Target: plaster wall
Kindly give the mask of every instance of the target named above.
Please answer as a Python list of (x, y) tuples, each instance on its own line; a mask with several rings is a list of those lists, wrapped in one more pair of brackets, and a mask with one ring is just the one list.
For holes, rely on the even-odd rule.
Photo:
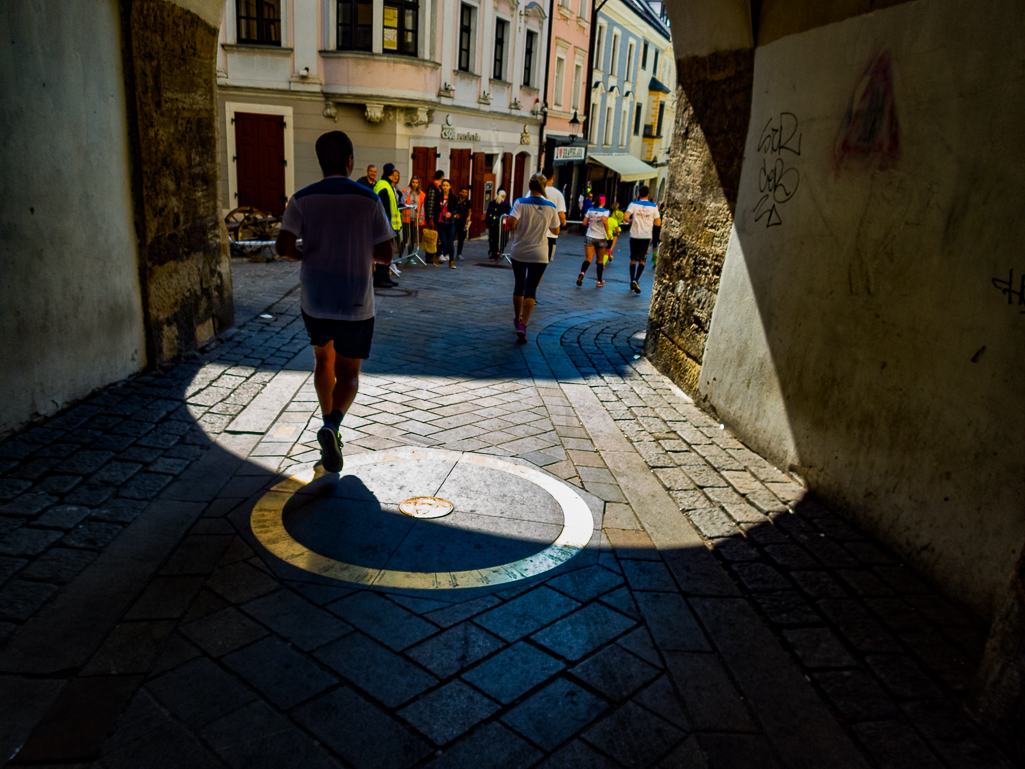
[(780, 38), (755, 50), (751, 112), (731, 234), (696, 388), (712, 408), (752, 446), (801, 473), (812, 487), (981, 614), (993, 617), (1025, 538), (1025, 429), (1021, 361), (1025, 356), (1025, 298), (1020, 298), (1025, 222), (1019, 214), (1025, 183), (1018, 167), (1025, 138), (1025, 7), (1013, 0), (919, 0)]
[(50, 414), (94, 389), (140, 370), (146, 362), (142, 303), (134, 226), (118, 3), (114, 0), (67, 4), (58, 14), (46, 0), (0, 3), (0, 19), (8, 41), (0, 53), (0, 187), (0, 239), (4, 244), (0, 270), (0, 434), (38, 415)]

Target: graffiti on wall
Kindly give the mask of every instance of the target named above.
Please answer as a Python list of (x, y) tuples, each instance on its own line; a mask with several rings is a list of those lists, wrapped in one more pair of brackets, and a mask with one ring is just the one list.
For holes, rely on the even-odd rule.
[(900, 157), (901, 149), (900, 128), (894, 94), (892, 57), (887, 50), (878, 54), (864, 70), (851, 95), (835, 146), (835, 163), (837, 171), (850, 168), (875, 168), (886, 170), (895, 167)]
[(792, 112), (782, 112), (777, 116), (771, 117), (763, 127), (756, 150), (764, 157), (758, 176), (759, 200), (753, 210), (755, 222), (764, 220), (767, 228), (783, 224), (779, 208), (793, 198), (800, 184), (800, 172), (791, 164), (794, 158), (800, 156), (802, 135), (799, 131), (799, 120)]
[(1006, 296), (1008, 305), (1014, 305), (1017, 299), (1017, 306), (1022, 307), (1021, 314), (1025, 314), (1025, 272), (1019, 278), (1019, 283), (1016, 289), (1014, 279), (1014, 271), (1012, 267), (1006, 281), (1001, 278), (993, 278), (992, 281), (993, 286)]

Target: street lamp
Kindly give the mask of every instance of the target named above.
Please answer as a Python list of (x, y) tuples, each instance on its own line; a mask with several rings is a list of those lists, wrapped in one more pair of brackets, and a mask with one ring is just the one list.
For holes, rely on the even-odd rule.
[(581, 122), (578, 118), (577, 111), (574, 111), (572, 119), (569, 121), (571, 141), (571, 145), (574, 142), (578, 135), (581, 128)]

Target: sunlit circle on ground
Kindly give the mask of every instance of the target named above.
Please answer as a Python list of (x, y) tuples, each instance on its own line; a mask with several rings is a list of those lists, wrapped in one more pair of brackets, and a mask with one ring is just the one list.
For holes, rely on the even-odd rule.
[(443, 517), (453, 512), (454, 506), (450, 501), (435, 497), (413, 497), (402, 502), (399, 506), (401, 512), (413, 518), (426, 519), (434, 519)]
[[(341, 476), (326, 475), (319, 466), (306, 469), (272, 487), (256, 504), (250, 520), (255, 538), (273, 555), (291, 565), (315, 575), (357, 585), (384, 589), (441, 590), (495, 586), (541, 575), (566, 563), (585, 548), (595, 532), (595, 523), (587, 503), (572, 487), (539, 470), (490, 456), (414, 447), (366, 453), (348, 458)], [(386, 500), (378, 500), (362, 480), (390, 484)], [(343, 530), (347, 524), (362, 540), (363, 551), (354, 548)], [(430, 545), (438, 537), (450, 544), (443, 557), (436, 556)], [(398, 531), (405, 527), (408, 534), (390, 539), (373, 526)], [(475, 549), (461, 546), (463, 539), (489, 544)], [(529, 497), (517, 508), (509, 503), (510, 497)], [(412, 515), (401, 507), (408, 504), (425, 515)], [(375, 552), (373, 558), (351, 557), (362, 552)], [(492, 564), (502, 553), (510, 561)], [(475, 521), (470, 527), (459, 523), (459, 518)], [(286, 527), (286, 505), (293, 532)], [(446, 566), (466, 566), (442, 571), (440, 561)], [(495, 488), (505, 486), (505, 499)], [(503, 482), (497, 473), (513, 477)], [(359, 512), (369, 506), (371, 516)], [(433, 483), (438, 488), (419, 488)]]

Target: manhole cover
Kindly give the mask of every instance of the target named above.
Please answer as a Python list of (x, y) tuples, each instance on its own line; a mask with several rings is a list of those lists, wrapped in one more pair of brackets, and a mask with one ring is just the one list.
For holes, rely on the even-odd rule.
[(443, 517), (453, 511), (454, 506), (450, 501), (435, 497), (415, 497), (403, 501), (399, 506), (401, 512), (408, 516), (420, 519), (431, 519)]
[(416, 298), (419, 292), (416, 290), (396, 288), (375, 288), (375, 295), (377, 296), (399, 298)]

